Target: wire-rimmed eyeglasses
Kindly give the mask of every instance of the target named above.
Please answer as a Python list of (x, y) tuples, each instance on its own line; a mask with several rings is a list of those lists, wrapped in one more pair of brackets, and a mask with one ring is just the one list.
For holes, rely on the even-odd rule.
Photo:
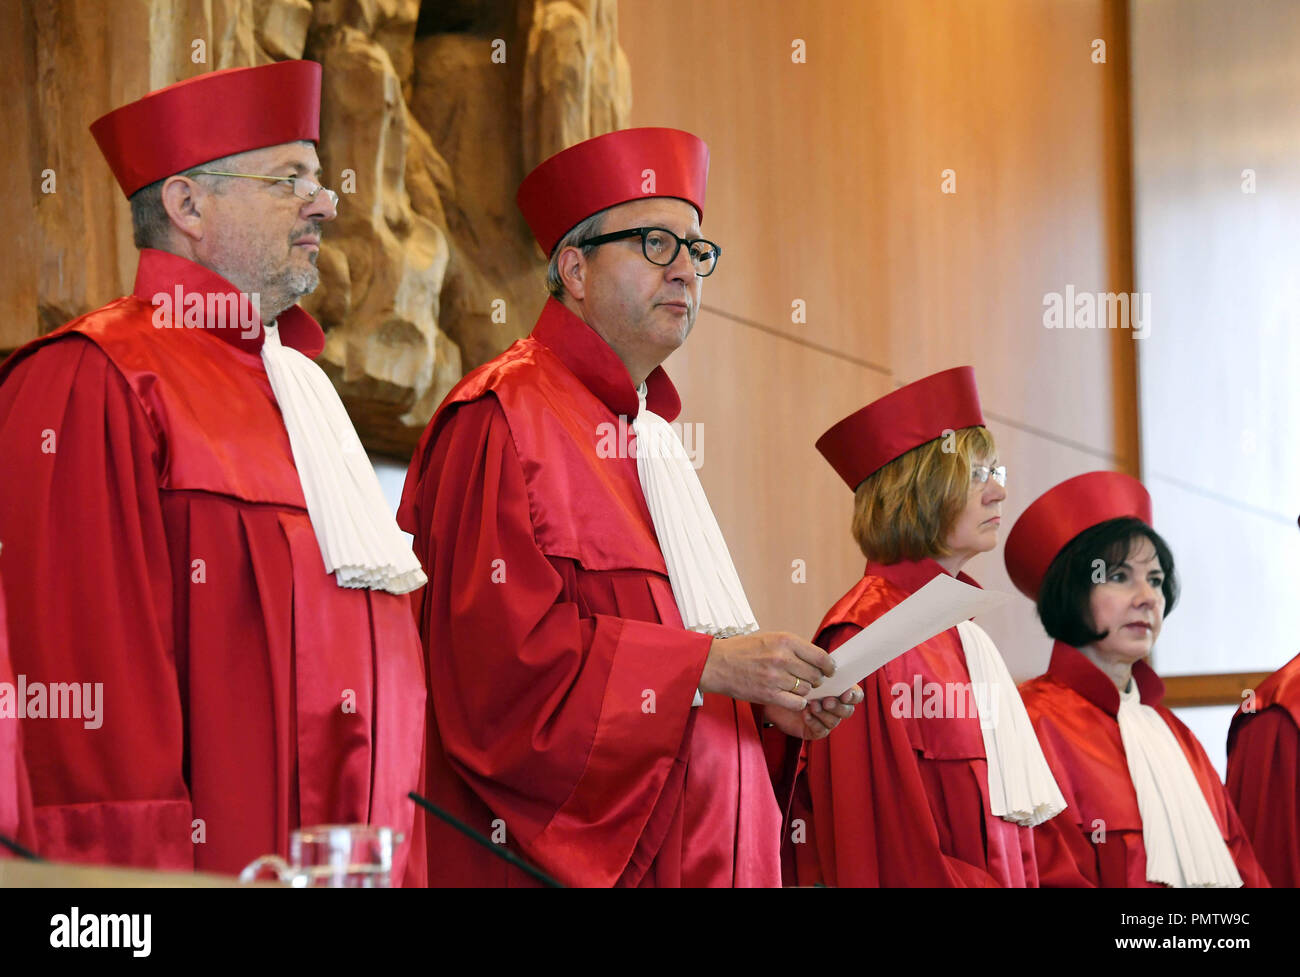
[(274, 176), (218, 171), (199, 170), (194, 171), (194, 175), (209, 175), (213, 176), (247, 178), (279, 183), (290, 183), (295, 196), (307, 201), (313, 201), (320, 192), (324, 191), (333, 208), (337, 208), (339, 196), (336, 192), (304, 177), (286, 176)]
[(999, 486), (1006, 487), (1007, 467), (1003, 465), (992, 467), (984, 465), (976, 465), (971, 468), (972, 483), (982, 485), (987, 483), (991, 476)]

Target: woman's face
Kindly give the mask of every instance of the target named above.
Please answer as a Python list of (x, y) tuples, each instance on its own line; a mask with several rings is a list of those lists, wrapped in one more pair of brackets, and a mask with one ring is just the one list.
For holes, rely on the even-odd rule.
[[(1005, 489), (992, 474), (983, 482), (973, 471), (968, 491), (966, 505), (955, 521), (945, 541), (946, 548), (956, 557), (967, 560), (979, 553), (990, 551), (996, 546), (1000, 520), (1001, 503), (1006, 497)], [(977, 468), (992, 469), (1000, 466), (1000, 461), (995, 457), (975, 463)]]
[(1149, 654), (1161, 630), (1165, 605), (1163, 589), (1164, 574), (1153, 543), (1143, 535), (1131, 540), (1129, 555), (1121, 564), (1103, 569), (1107, 580), (1093, 585), (1089, 602), (1094, 630), (1107, 634), (1092, 646), (1103, 658), (1132, 664)]

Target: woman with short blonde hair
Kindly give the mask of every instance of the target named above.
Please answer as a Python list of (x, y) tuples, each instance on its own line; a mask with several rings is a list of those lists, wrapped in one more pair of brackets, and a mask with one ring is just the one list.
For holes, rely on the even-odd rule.
[(980, 463), (997, 457), (996, 441), (986, 427), (974, 426), (952, 431), (904, 453), (864, 479), (855, 491), (852, 534), (866, 558), (884, 564), (952, 556), (946, 537), (967, 502), (971, 487), (971, 471)]
[[(862, 682), (865, 700), (829, 739), (804, 745), (785, 837), (786, 883), (800, 885), (962, 887), (1034, 887), (1061, 869), (1061, 884), (1083, 884), (1066, 858), (1044, 868), (1031, 829), (1064, 806), (1006, 668), (987, 634), (966, 621), (897, 656)], [(830, 652), (943, 573), (977, 586), (961, 569), (971, 558), (996, 546), (1006, 475), (980, 407), (972, 369), (963, 366), (927, 377), (873, 402), (833, 426), (816, 442), (819, 450), (854, 493), (853, 535), (868, 560), (863, 578), (827, 612), (814, 642)], [(982, 719), (980, 698), (995, 695), (997, 705)]]

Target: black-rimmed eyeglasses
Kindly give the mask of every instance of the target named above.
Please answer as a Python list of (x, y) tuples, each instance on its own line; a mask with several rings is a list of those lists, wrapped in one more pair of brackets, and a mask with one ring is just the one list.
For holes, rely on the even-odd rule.
[(643, 254), (648, 261), (659, 266), (670, 266), (675, 260), (682, 245), (686, 245), (697, 277), (708, 277), (715, 269), (722, 250), (716, 243), (702, 239), (687, 239), (679, 237), (668, 229), (657, 227), (637, 227), (600, 235), (579, 242), (579, 246), (590, 247), (638, 236), (641, 238)]

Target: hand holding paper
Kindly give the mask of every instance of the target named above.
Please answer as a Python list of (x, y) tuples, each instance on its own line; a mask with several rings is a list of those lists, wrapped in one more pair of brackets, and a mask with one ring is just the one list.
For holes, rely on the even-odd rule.
[(906, 651), (965, 620), (998, 606), (1008, 599), (1007, 595), (971, 586), (942, 573), (836, 649), (831, 655), (836, 667), (835, 675), (825, 680), (810, 694), (819, 699), (839, 695)]

